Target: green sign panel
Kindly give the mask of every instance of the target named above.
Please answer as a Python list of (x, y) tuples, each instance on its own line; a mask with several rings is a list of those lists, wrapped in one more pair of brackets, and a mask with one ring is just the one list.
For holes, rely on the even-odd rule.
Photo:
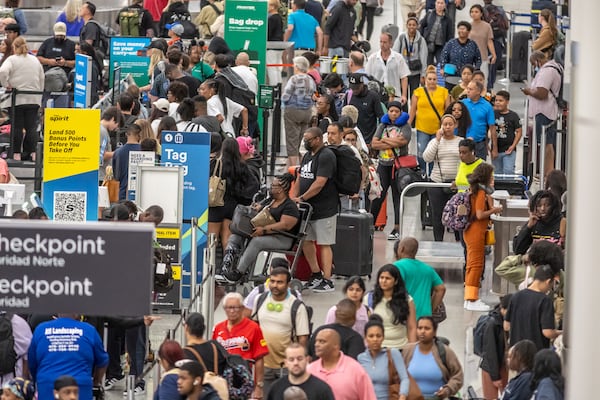
[[(148, 70), (150, 61), (150, 57), (140, 55), (138, 52), (143, 52), (144, 48), (150, 43), (151, 39), (146, 37), (111, 37), (110, 44), (110, 65), (113, 66), (116, 64), (121, 67), (121, 78), (131, 74), (137, 86), (141, 87), (147, 85), (149, 81)], [(111, 86), (113, 84), (114, 68), (110, 68), (109, 75), (109, 80)]]
[(267, 1), (235, 0), (227, 0), (225, 4), (225, 40), (234, 53), (244, 52), (248, 53), (252, 67), (257, 69), (258, 84), (265, 84), (266, 64), (266, 51), (267, 33), (268, 5)]
[(273, 109), (273, 103), (274, 87), (272, 86), (260, 85), (259, 89), (258, 98), (258, 107), (266, 109)]

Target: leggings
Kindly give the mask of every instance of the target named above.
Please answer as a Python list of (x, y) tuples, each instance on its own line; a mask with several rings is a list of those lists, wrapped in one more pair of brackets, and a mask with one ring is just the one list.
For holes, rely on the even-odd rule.
[(444, 231), (445, 229), (441, 222), (441, 218), (444, 207), (448, 201), (453, 195), (453, 193), (445, 193), (443, 188), (428, 188), (427, 190), (428, 192), (432, 215), (432, 222), (434, 238), (435, 241), (443, 241), (444, 237)]
[(392, 177), (393, 165), (387, 166), (380, 163), (377, 168), (377, 172), (380, 178), (382, 190), (380, 197), (374, 200), (371, 205), (371, 213), (374, 217), (375, 221), (379, 213), (383, 202), (387, 195), (388, 189), (391, 185), (394, 210), (394, 225), (399, 225), (399, 213), (400, 193), (396, 184)]
[[(13, 152), (21, 154), (21, 160), (27, 160), (31, 159), (31, 154), (35, 152), (38, 139), (37, 131), (38, 115), (39, 106), (34, 104), (15, 105), (15, 117), (13, 131)], [(25, 130), (25, 134), (23, 136), (23, 130)]]

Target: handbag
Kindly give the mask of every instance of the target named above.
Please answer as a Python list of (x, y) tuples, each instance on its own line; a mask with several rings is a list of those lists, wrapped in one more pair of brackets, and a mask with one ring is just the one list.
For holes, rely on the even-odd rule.
[(495, 232), (493, 228), (493, 224), (490, 224), (487, 229), (485, 233), (485, 246), (491, 246), (495, 245), (496, 241), (495, 236)]
[[(435, 158), (438, 168), (440, 174), (440, 178), (441, 178), (443, 183), (452, 183), (453, 179), (448, 180), (444, 179), (439, 160), (438, 155), (436, 150), (436, 154)], [(457, 192), (457, 189), (455, 189), (451, 187), (443, 187), (441, 191), (445, 194), (452, 194)]]
[(247, 206), (239, 204), (234, 211), (233, 217), (229, 227), (231, 232), (241, 236), (247, 238), (251, 237), (253, 230), (253, 226), (251, 220), (259, 213), (255, 208), (251, 206)]
[(432, 311), (432, 317), (437, 324), (441, 323), (447, 319), (447, 313), (445, 305), (443, 301), (433, 310)]
[(418, 165), (418, 160), (416, 156), (412, 155), (406, 155), (404, 156), (396, 156), (394, 159), (394, 166), (396, 169), (405, 168), (416, 168)]
[(400, 378), (394, 363), (391, 352), (391, 349), (387, 348), (388, 368), (388, 388), (389, 392), (388, 399), (391, 400), (398, 400), (400, 396)]
[(267, 206), (263, 207), (250, 221), (254, 228), (261, 227), (265, 227), (265, 226), (273, 224), (277, 222), (271, 214), (269, 210), (273, 202)]
[(106, 174), (102, 186), (107, 187), (109, 198), (110, 203), (117, 203), (119, 200), (119, 189), (120, 185), (119, 181), (114, 179), (113, 170), (112, 166), (106, 166)]
[(209, 207), (215, 207), (224, 206), (224, 197), (226, 189), (226, 179), (221, 179), (222, 171), (222, 162), (221, 158), (218, 158), (215, 165), (212, 176), (209, 179), (209, 184), (208, 203)]

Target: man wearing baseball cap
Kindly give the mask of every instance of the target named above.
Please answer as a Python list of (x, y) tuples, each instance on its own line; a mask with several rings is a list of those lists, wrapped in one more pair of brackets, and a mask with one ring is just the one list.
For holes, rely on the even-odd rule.
[(45, 72), (54, 67), (61, 67), (67, 75), (75, 67), (75, 42), (67, 38), (66, 34), (67, 30), (66, 24), (62, 22), (57, 22), (53, 27), (54, 36), (44, 40), (37, 52), (37, 57), (44, 69)]

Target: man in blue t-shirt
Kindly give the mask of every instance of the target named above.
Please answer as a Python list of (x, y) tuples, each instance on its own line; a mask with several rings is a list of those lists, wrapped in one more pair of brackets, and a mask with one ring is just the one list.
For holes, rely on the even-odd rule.
[(488, 148), (487, 142), (488, 136), (488, 130), (492, 143), (491, 156), (493, 161), (498, 155), (497, 135), (495, 123), (495, 116), (494, 111), (490, 103), (485, 99), (481, 98), (481, 93), (483, 90), (483, 83), (476, 81), (471, 81), (466, 88), (467, 98), (461, 101), (467, 107), (472, 122), (467, 131), (467, 138), (473, 139), (475, 143), (475, 155), (483, 160), (487, 160)]
[(93, 385), (99, 386), (109, 360), (99, 334), (92, 325), (77, 320), (77, 315), (63, 315), (56, 319), (42, 323), (34, 331), (28, 353), (28, 361), (29, 369), (38, 389), (38, 399), (53, 399), (54, 382), (59, 376), (69, 375), (76, 379), (79, 388), (79, 400), (92, 400)]
[(406, 288), (415, 303), (416, 313), (416, 320), (423, 316), (429, 316), (441, 304), (446, 291), (445, 285), (435, 270), (427, 264), (415, 258), (418, 250), (418, 241), (412, 237), (408, 237), (396, 242), (394, 250), (396, 255), (399, 259), (393, 264), (398, 268), (405, 283)]
[(127, 142), (113, 153), (113, 170), (114, 176), (119, 182), (119, 200), (125, 200), (127, 197), (128, 175), (129, 165), (129, 153), (132, 151), (141, 151), (140, 142), (141, 127), (134, 123), (128, 127), (126, 134), (127, 138)]
[[(320, 55), (323, 38), (323, 32), (318, 21), (312, 15), (305, 13), (306, 0), (293, 0), (293, 12), (288, 15), (288, 25), (284, 35), (284, 41), (293, 41), (295, 50), (310, 51), (314, 51)], [(317, 37), (315, 42), (315, 33)]]

